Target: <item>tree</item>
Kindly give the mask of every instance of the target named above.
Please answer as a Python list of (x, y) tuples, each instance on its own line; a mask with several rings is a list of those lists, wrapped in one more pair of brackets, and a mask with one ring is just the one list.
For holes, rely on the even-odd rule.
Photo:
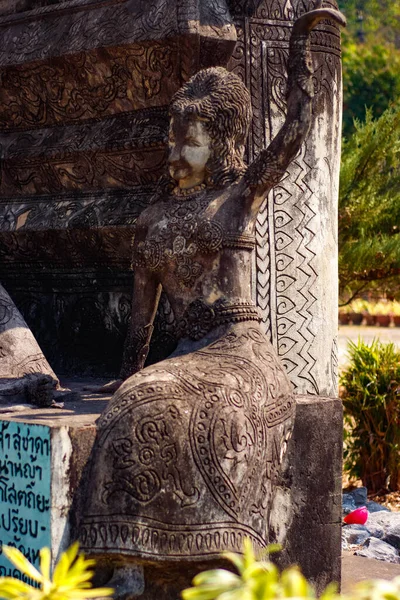
[(354, 131), (354, 119), (364, 120), (366, 106), (372, 109), (374, 117), (379, 117), (388, 107), (400, 97), (400, 50), (397, 50), (393, 44), (377, 43), (366, 43), (361, 44), (354, 41), (347, 41), (343, 47), (343, 89), (344, 95), (343, 132), (346, 137)]
[(365, 124), (356, 120), (354, 134), (343, 144), (339, 206), (339, 243), (340, 255), (339, 260), (340, 290), (343, 297), (359, 293), (363, 290), (376, 287), (393, 295), (400, 294), (400, 105), (395, 108), (388, 108), (379, 119), (374, 119), (371, 111), (367, 111)]
[(376, 118), (394, 102), (398, 101), (400, 94), (400, 0), (339, 0), (339, 6), (345, 13), (348, 19), (348, 27), (343, 36), (344, 113), (344, 136), (349, 136), (354, 130), (353, 122), (355, 117), (360, 121), (364, 119), (366, 107), (373, 108), (373, 113)]
[(358, 39), (359, 42), (365, 42), (376, 41), (393, 44), (400, 48), (400, 0), (338, 0), (339, 7), (344, 13), (348, 20), (348, 24), (347, 31), (344, 35), (346, 39)]

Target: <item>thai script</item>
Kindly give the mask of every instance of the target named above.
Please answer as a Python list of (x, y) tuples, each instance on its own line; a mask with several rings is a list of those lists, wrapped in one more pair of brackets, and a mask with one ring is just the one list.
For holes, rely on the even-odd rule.
[(40, 548), (51, 545), (50, 515), (51, 511), (51, 484), (50, 429), (46, 426), (0, 420), (0, 575), (10, 574), (24, 581), (29, 581), (18, 569), (14, 569), (2, 551), (3, 544), (18, 548), (32, 564), (39, 564)]
[(42, 467), (31, 463), (18, 461), (9, 460), (7, 454), (4, 460), (0, 460), (0, 476), (3, 475), (15, 477), (21, 477), (27, 479), (32, 480), (36, 479), (37, 474), (40, 480), (42, 480)]
[(18, 569), (14, 568), (7, 568), (0, 565), (0, 577), (12, 577), (30, 585), (36, 588), (40, 588), (40, 583), (37, 582), (28, 577), (24, 574), (21, 573)]
[(7, 477), (0, 476), (0, 503), (8, 502), (11, 505), (37, 510), (41, 513), (49, 511), (50, 507), (50, 499), (43, 494), (34, 492), (31, 488), (31, 484), (29, 484), (25, 490), (17, 490), (14, 483), (10, 484)]
[[(38, 564), (40, 556), (40, 550), (36, 548), (32, 548), (28, 546), (22, 544), (18, 544), (13, 542), (7, 542), (5, 545), (16, 548), (33, 564)], [(14, 571), (12, 567), (8, 569), (5, 567), (0, 565), (0, 576), (10, 576), (15, 577), (15, 575), (3, 575), (6, 570), (9, 572)], [(3, 553), (3, 543), (0, 539), (0, 555), (4, 554)], [(27, 579), (22, 580), (32, 584), (30, 579), (24, 575)], [(16, 578), (21, 579), (21, 577), (19, 576)], [(21, 575), (20, 571), (16, 571)]]
[(0, 516), (0, 530), (2, 530), (14, 534), (14, 536), (26, 536), (28, 535), (33, 538), (37, 538), (39, 530), (39, 525), (38, 520), (19, 516), (19, 509), (13, 509), (9, 508), (8, 511), (3, 512)]
[(33, 454), (44, 456), (50, 456), (50, 439), (44, 439), (40, 436), (31, 435), (31, 429), (28, 427), (25, 433), (21, 433), (21, 428), (19, 425), (16, 432), (8, 432), (10, 423), (6, 421), (0, 421), (0, 451), (5, 452), (12, 450), (19, 452), (27, 452)]

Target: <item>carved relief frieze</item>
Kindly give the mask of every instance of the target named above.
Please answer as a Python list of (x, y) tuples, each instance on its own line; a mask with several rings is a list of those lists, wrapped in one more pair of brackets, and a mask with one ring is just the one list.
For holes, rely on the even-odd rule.
[(138, 111), (121, 115), (100, 121), (93, 121), (78, 125), (0, 134), (0, 140), (2, 155), (0, 192), (2, 197), (66, 192), (70, 190), (87, 190), (120, 188), (146, 186), (157, 181), (163, 172), (165, 160), (165, 139), (168, 128), (167, 110), (158, 108)]
[(225, 39), (230, 42), (236, 39), (235, 29), (225, 0), (185, 0), (184, 2), (176, 0), (114, 0), (91, 2), (72, 0), (0, 18), (0, 30), (2, 30), (2, 48), (0, 52), (0, 65), (13, 65), (35, 60), (45, 60), (52, 57), (74, 54), (92, 49), (152, 40), (166, 40), (178, 35), (190, 35)]
[(144, 8), (143, 2), (111, 0), (107, 3), (101, 2), (96, 4), (64, 3), (55, 7), (47, 7), (26, 13), (4, 17), (0, 21), (0, 27), (2, 39), (2, 47), (0, 51), (0, 65), (14, 65), (36, 60), (43, 60), (53, 57), (75, 54), (92, 49), (131, 43), (140, 41), (166, 39), (175, 36), (179, 30), (176, 13), (168, 0), (149, 0)]
[(148, 185), (134, 191), (129, 189), (125, 190), (118, 189), (88, 193), (68, 193), (30, 197), (5, 197), (0, 199), (0, 229), (3, 233), (0, 237), (0, 245), (4, 244), (4, 253), (3, 260), (13, 261), (15, 249), (19, 246), (10, 242), (9, 235), (29, 230), (40, 231), (63, 229), (85, 229), (112, 226), (133, 226), (140, 213), (147, 205), (155, 190), (155, 185)]
[(62, 157), (81, 152), (107, 150), (114, 151), (120, 149), (142, 149), (159, 146), (166, 143), (168, 131), (168, 116), (166, 108), (151, 108), (121, 114), (100, 120), (94, 119), (76, 124), (28, 130), (24, 131), (0, 132), (1, 159), (6, 160), (17, 160), (21, 161), (25, 158), (41, 157), (41, 159)]
[[(165, 155), (165, 138), (168, 128), (167, 109), (154, 108), (125, 114), (100, 121), (93, 121), (80, 125), (0, 134), (0, 142), (3, 160), (1, 165), (0, 230), (6, 231), (24, 226), (35, 227), (62, 227), (75, 226), (74, 215), (81, 214), (91, 196), (96, 202), (96, 208), (89, 220), (94, 226), (132, 222), (149, 199), (164, 167)], [(53, 194), (47, 197), (33, 199), (32, 195)], [(107, 193), (96, 193), (96, 189), (108, 188)], [(122, 201), (118, 206), (112, 198), (122, 197)], [(80, 190), (81, 196), (71, 195), (72, 190)], [(123, 188), (136, 189), (130, 196)], [(41, 213), (36, 222), (34, 216), (37, 211)], [(134, 213), (126, 215), (126, 208)], [(137, 208), (132, 209), (135, 204), (137, 198)], [(85, 208), (86, 220), (88, 212)]]
[(165, 148), (162, 144), (157, 148), (151, 148), (140, 150), (122, 150), (97, 152), (91, 151), (59, 157), (49, 158), (45, 161), (39, 157), (29, 158), (22, 160), (7, 161), (4, 166), (3, 179), (0, 185), (0, 193), (4, 195), (48, 194), (53, 192), (58, 193), (64, 190), (119, 188), (131, 188), (137, 186), (149, 184), (163, 174), (165, 161)]
[(69, 229), (62, 232), (58, 231), (44, 231), (13, 233), (6, 233), (0, 237), (0, 260), (2, 264), (2, 269), (6, 270), (15, 263), (20, 269), (33, 267), (39, 271), (44, 269), (50, 272), (66, 268), (78, 270), (83, 268), (90, 269), (97, 268), (101, 270), (117, 268), (128, 271), (130, 267), (131, 254), (130, 250), (133, 232), (132, 227), (120, 228), (114, 228), (90, 229), (86, 230), (78, 229)]
[(83, 120), (105, 118), (111, 115), (140, 109), (166, 105), (168, 99), (179, 87), (181, 82), (179, 70), (178, 49), (176, 41), (170, 40), (135, 44), (122, 48), (104, 48), (53, 59), (49, 62), (28, 62), (23, 65), (12, 66), (4, 68), (0, 71), (1, 82), (0, 91), (0, 130), (28, 129)]

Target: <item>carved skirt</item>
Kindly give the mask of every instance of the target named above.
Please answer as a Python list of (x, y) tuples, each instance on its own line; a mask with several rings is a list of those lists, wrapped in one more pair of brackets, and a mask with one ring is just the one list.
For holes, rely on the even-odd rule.
[(87, 505), (80, 529), (80, 538), (83, 550), (92, 555), (116, 555), (144, 560), (197, 560), (216, 557), (224, 550), (241, 551), (244, 536), (250, 537), (256, 546), (263, 547), (268, 543), (267, 519), (283, 454), (293, 426), (294, 404), (291, 385), (271, 345), (264, 336), (258, 322), (232, 324), (225, 336), (193, 352), (171, 358), (146, 368), (128, 379), (113, 397), (107, 409), (100, 418), (91, 468)]

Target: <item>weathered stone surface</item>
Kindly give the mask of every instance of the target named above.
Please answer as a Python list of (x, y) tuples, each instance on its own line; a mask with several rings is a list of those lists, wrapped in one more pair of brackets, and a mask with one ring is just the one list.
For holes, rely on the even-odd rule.
[(218, 557), (223, 548), (241, 552), (244, 535), (249, 536), (257, 546), (264, 547), (268, 542), (266, 527), (269, 509), (273, 497), (274, 474), (279, 468), (280, 457), (274, 452), (283, 450), (290, 432), (294, 403), (284, 372), (256, 324), (242, 323), (228, 327), (221, 336), (222, 327), (191, 346), (191, 352), (148, 367), (127, 380), (113, 398), (98, 424), (99, 433), (93, 452), (93, 465), (89, 477), (88, 503), (80, 533), (82, 547), (88, 553), (102, 556), (112, 554), (144, 560), (162, 559), (167, 562), (200, 561)]
[[(177, 2), (154, 0), (144, 4), (135, 0), (98, 4), (71, 1), (31, 9), (29, 2), (19, 4), (0, 20), (2, 30), (0, 135), (3, 151), (1, 167), (0, 202), (0, 278), (12, 292), (45, 352), (58, 372), (110, 375), (118, 372), (126, 330), (132, 286), (130, 246), (135, 221), (154, 193), (156, 183), (165, 168), (168, 121), (166, 108), (172, 96), (186, 79), (201, 67), (227, 63), (236, 39), (236, 33), (225, 0)], [(108, 357), (98, 349), (109, 347)]]
[[(247, 168), (243, 160), (244, 144), (251, 118), (249, 93), (238, 77), (219, 67), (198, 72), (174, 96), (170, 107), (169, 154), (169, 181), (161, 181), (158, 194), (137, 221), (133, 250), (135, 273), (131, 326), (127, 340), (121, 371), (123, 383), (100, 420), (89, 479), (88, 501), (80, 529), (81, 546), (89, 555), (144, 563), (156, 560), (166, 563), (199, 562), (217, 558), (223, 549), (241, 551), (244, 535), (261, 548), (268, 544), (267, 525), (280, 467), (292, 427), (294, 402), (288, 378), (268, 339), (262, 334), (258, 314), (251, 297), (252, 254), (257, 215), (269, 191), (279, 184), (310, 128), (313, 91), (309, 32), (323, 19), (344, 23), (339, 12), (323, 8), (305, 14), (296, 21), (291, 35), (288, 82), (288, 116), (278, 134)], [(174, 314), (177, 349), (168, 359), (144, 369), (161, 290), (165, 291)], [(331, 507), (325, 507), (329, 519), (332, 515)]]
[(30, 403), (40, 407), (51, 406), (55, 401), (60, 402), (76, 399), (76, 394), (69, 390), (60, 388), (57, 378), (38, 345), (32, 333), (4, 288), (0, 284), (0, 404)]
[(7, 405), (18, 403), (24, 403), (33, 404), (42, 407), (51, 406), (55, 392), (57, 381), (49, 375), (38, 373), (34, 373), (18, 378), (0, 378), (0, 404)]
[[(2, 415), (3, 422), (26, 423), (43, 426), (50, 429), (52, 439), (57, 440), (60, 432), (68, 432), (62, 439), (61, 450), (58, 454), (62, 460), (52, 458), (52, 463), (57, 469), (55, 482), (63, 488), (56, 487), (55, 493), (60, 496), (54, 516), (50, 520), (53, 525), (53, 535), (58, 535), (53, 540), (53, 558), (71, 542), (70, 534), (76, 540), (77, 524), (84, 500), (84, 487), (79, 486), (82, 478), (87, 480), (87, 462), (95, 437), (95, 422), (107, 405), (107, 400), (94, 400), (91, 395), (81, 391), (85, 381), (78, 382), (68, 381), (67, 385), (77, 392), (81, 392), (84, 400), (70, 403), (67, 409), (55, 411), (50, 409), (26, 409), (17, 417)], [(296, 484), (291, 489), (291, 501), (296, 506), (301, 506), (305, 502), (310, 502), (294, 518), (298, 520), (298, 526), (289, 528), (286, 546), (293, 549), (298, 548), (298, 542), (290, 536), (297, 536), (303, 519), (304, 524), (303, 533), (306, 537), (304, 544), (309, 543), (307, 551), (300, 559), (301, 568), (308, 568), (312, 559), (308, 558), (310, 551), (315, 560), (318, 553), (313, 554), (316, 538), (312, 537), (321, 533), (326, 536), (336, 532), (319, 525), (311, 531), (308, 514), (313, 512), (315, 497), (307, 492), (309, 477), (300, 476), (292, 481)], [(146, 592), (148, 596), (143, 596), (143, 600), (158, 598), (177, 598), (182, 589), (189, 586), (192, 578), (200, 568), (210, 568), (206, 563), (192, 567), (188, 564), (184, 572), (175, 569), (171, 566), (167, 573), (154, 565), (145, 568)], [(296, 420), (306, 420), (298, 430), (303, 431), (310, 426), (310, 422), (319, 415), (322, 423), (327, 423), (324, 418), (332, 418), (332, 410), (327, 408), (332, 402), (339, 408), (340, 402), (333, 400), (319, 402), (317, 398), (309, 398), (310, 412), (304, 411), (304, 398), (296, 401), (302, 405), (302, 410), (297, 410)], [(295, 434), (289, 443), (289, 457), (309, 457), (311, 461), (319, 458), (313, 453), (314, 439), (296, 434), (296, 427)], [(332, 490), (328, 491), (329, 485), (320, 489), (318, 497), (320, 507), (338, 507), (340, 503), (332, 505)], [(324, 581), (331, 578), (338, 581), (338, 570), (327, 561), (322, 568), (329, 570), (325, 577), (321, 577), (321, 588)], [(112, 572), (106, 565), (100, 565), (99, 584), (104, 584)], [(294, 553), (287, 559), (299, 562), (299, 555)], [(28, 509), (24, 509), (24, 517), (30, 518), (31, 513)], [(332, 470), (327, 476), (332, 481)], [(61, 534), (65, 526), (65, 535)], [(316, 465), (316, 471), (320, 465)]]
[[(326, 22), (314, 31), (311, 38), (316, 76), (314, 80), (317, 92), (313, 108), (313, 121), (307, 142), (289, 168), (284, 180), (270, 193), (268, 202), (260, 210), (257, 223), (257, 266), (255, 284), (258, 305), (262, 310), (264, 325), (287, 370), (297, 392), (337, 396), (337, 204), (340, 154), (341, 88), (340, 37), (335, 24)], [(274, 136), (284, 121), (286, 110), (285, 84), (290, 30), (293, 22), (302, 12), (315, 6), (314, 0), (263, 0), (250, 4), (245, 0), (230, 0), (229, 5), (237, 31), (238, 40), (229, 67), (245, 81), (252, 97), (253, 115), (248, 152), (251, 161)], [(329, 1), (323, 5), (335, 7), (337, 3)]]
[(343, 513), (345, 516), (357, 508), (364, 506), (367, 508), (369, 513), (371, 513), (383, 511), (390, 512), (388, 508), (373, 501), (368, 501), (367, 494), (367, 487), (360, 487), (350, 491), (352, 492), (343, 493), (342, 502), (342, 507)]
[(342, 510), (344, 515), (346, 515), (356, 509), (356, 505), (354, 499), (350, 494), (346, 493), (344, 493), (342, 497)]
[(54, 390), (59, 383), (52, 369), (44, 356), (33, 335), (5, 289), (0, 284), (0, 404), (19, 403), (29, 403), (41, 406), (48, 406), (52, 404)]
[(277, 558), (279, 566), (285, 567), (291, 564), (299, 564), (304, 574), (316, 583), (320, 593), (330, 581), (340, 582), (341, 536), (342, 432), (342, 406), (340, 400), (336, 399), (297, 396), (295, 427), (284, 462), (283, 475), (277, 492), (270, 523), (271, 528), (270, 540), (282, 543), (284, 548)]
[(366, 504), (369, 513), (381, 512), (382, 511), (387, 512), (391, 512), (389, 508), (378, 503), (373, 501), (368, 501)]
[(375, 513), (370, 514), (366, 524), (372, 536), (382, 539), (387, 542), (400, 549), (400, 514), (383, 511), (380, 511)]
[(362, 486), (362, 487), (355, 488), (355, 489), (351, 491), (348, 495), (353, 498), (356, 507), (366, 506), (368, 500), (367, 496), (368, 492), (366, 487)]
[(400, 559), (398, 551), (390, 545), (382, 540), (378, 539), (374, 537), (370, 537), (365, 543), (362, 549), (355, 551), (356, 556), (362, 556), (368, 558), (372, 558), (383, 561), (398, 564), (400, 564)]
[[(250, 9), (246, 1), (177, 3), (175, 11), (163, 0), (146, 3), (124, 2), (90, 5), (73, 1), (32, 11), (28, 26), (24, 15), (3, 18), (4, 50), (0, 59), (4, 70), (2, 121), (7, 134), (2, 181), (0, 252), (4, 273), (18, 295), (18, 302), (43, 338), (46, 354), (57, 357), (64, 369), (113, 371), (115, 358), (99, 358), (109, 338), (109, 355), (120, 353), (128, 318), (130, 241), (137, 216), (148, 203), (165, 162), (166, 107), (172, 93), (202, 65), (227, 63), (235, 38), (234, 19), (240, 39), (230, 67), (249, 83), (255, 115), (248, 150), (249, 163), (272, 138), (283, 121), (286, 97), (284, 85), (290, 27), (295, 18), (314, 3), (262, 1)], [(315, 394), (336, 394), (336, 306), (334, 269), (336, 247), (333, 197), (336, 193), (338, 157), (337, 117), (340, 104), (339, 36), (336, 26), (324, 24), (311, 37), (318, 67), (315, 79), (319, 93), (314, 104), (313, 128), (309, 143), (264, 209), (263, 197), (281, 178), (299, 148), (294, 144), (289, 161), (277, 147), (257, 160), (237, 198), (231, 193), (232, 215), (223, 215), (223, 197), (212, 197), (223, 216), (218, 218), (200, 202), (189, 215), (189, 227), (173, 231), (172, 217), (162, 242), (176, 282), (162, 281), (172, 293), (172, 299), (160, 301), (163, 311), (155, 326), (154, 344), (170, 348), (171, 331), (178, 326), (181, 340), (189, 334), (189, 346), (181, 345), (176, 356), (201, 348), (191, 342), (199, 335), (213, 343), (226, 334), (260, 335), (259, 327), (248, 325), (253, 318), (252, 291), (263, 313), (264, 326), (297, 389)], [(230, 425), (237, 433), (225, 437), (246, 462), (247, 445), (255, 445), (245, 409), (236, 406)], [(128, 341), (140, 362), (147, 353), (153, 322), (149, 317)], [(254, 213), (245, 225), (234, 201), (248, 197), (247, 190), (268, 183), (253, 205)], [(337, 521), (323, 522), (323, 530), (333, 530), (321, 564), (336, 555)], [(282, 438), (271, 448), (267, 478), (273, 483), (280, 460)], [(184, 307), (173, 289), (177, 281), (183, 290), (190, 278), (198, 286)], [(265, 356), (257, 357), (260, 365), (272, 356), (264, 384), (277, 366), (276, 358), (264, 340), (258, 344)], [(211, 262), (219, 251), (226, 276), (223, 291), (211, 283), (220, 266)], [(280, 386), (275, 418), (281, 418), (287, 383), (279, 367)], [(309, 124), (310, 100), (303, 97), (306, 110), (294, 128), (303, 135)], [(117, 136), (117, 121), (127, 115), (135, 124), (132, 144), (122, 123)], [(141, 249), (148, 267), (158, 261), (158, 245)], [(251, 278), (255, 226), (257, 237), (257, 274)], [(161, 232), (148, 228), (146, 234), (136, 242), (154, 241)], [(300, 69), (299, 88), (309, 97), (311, 88)], [(233, 240), (222, 234), (217, 223), (233, 227)], [(211, 275), (202, 288), (198, 268)], [(20, 102), (20, 88), (27, 90), (28, 106)], [(204, 225), (203, 235), (198, 236), (191, 227)], [(247, 377), (241, 353), (239, 375)], [(244, 395), (260, 406), (253, 390)], [(134, 295), (133, 316), (141, 315), (134, 306), (141, 299)], [(23, 287), (17, 283), (22, 273), (28, 274)], [(326, 519), (335, 509), (327, 502)], [(296, 70), (298, 62), (289, 60), (289, 69)], [(218, 381), (218, 392), (225, 392), (224, 382)], [(140, 279), (141, 265), (136, 264), (136, 276)], [(213, 373), (209, 364), (203, 379)], [(230, 446), (224, 459), (230, 465)], [(142, 87), (131, 73), (139, 73)], [(294, 541), (293, 556), (301, 548)], [(244, 317), (245, 325), (231, 324)], [(282, 420), (274, 433), (282, 433)], [(228, 305), (214, 301), (222, 296)], [(238, 460), (233, 469), (245, 467)], [(127, 530), (120, 531), (122, 543)], [(49, 328), (49, 314), (55, 325)], [(238, 380), (231, 387), (237, 392)]]
[(366, 526), (360, 525), (344, 525), (342, 529), (342, 538), (347, 544), (354, 545), (359, 545), (364, 543), (367, 539), (371, 537), (371, 533), (369, 531)]
[(0, 284), (0, 378), (19, 378), (32, 373), (39, 373), (48, 375), (55, 380), (57, 379), (49, 364), (45, 358), (32, 333), (5, 289)]

